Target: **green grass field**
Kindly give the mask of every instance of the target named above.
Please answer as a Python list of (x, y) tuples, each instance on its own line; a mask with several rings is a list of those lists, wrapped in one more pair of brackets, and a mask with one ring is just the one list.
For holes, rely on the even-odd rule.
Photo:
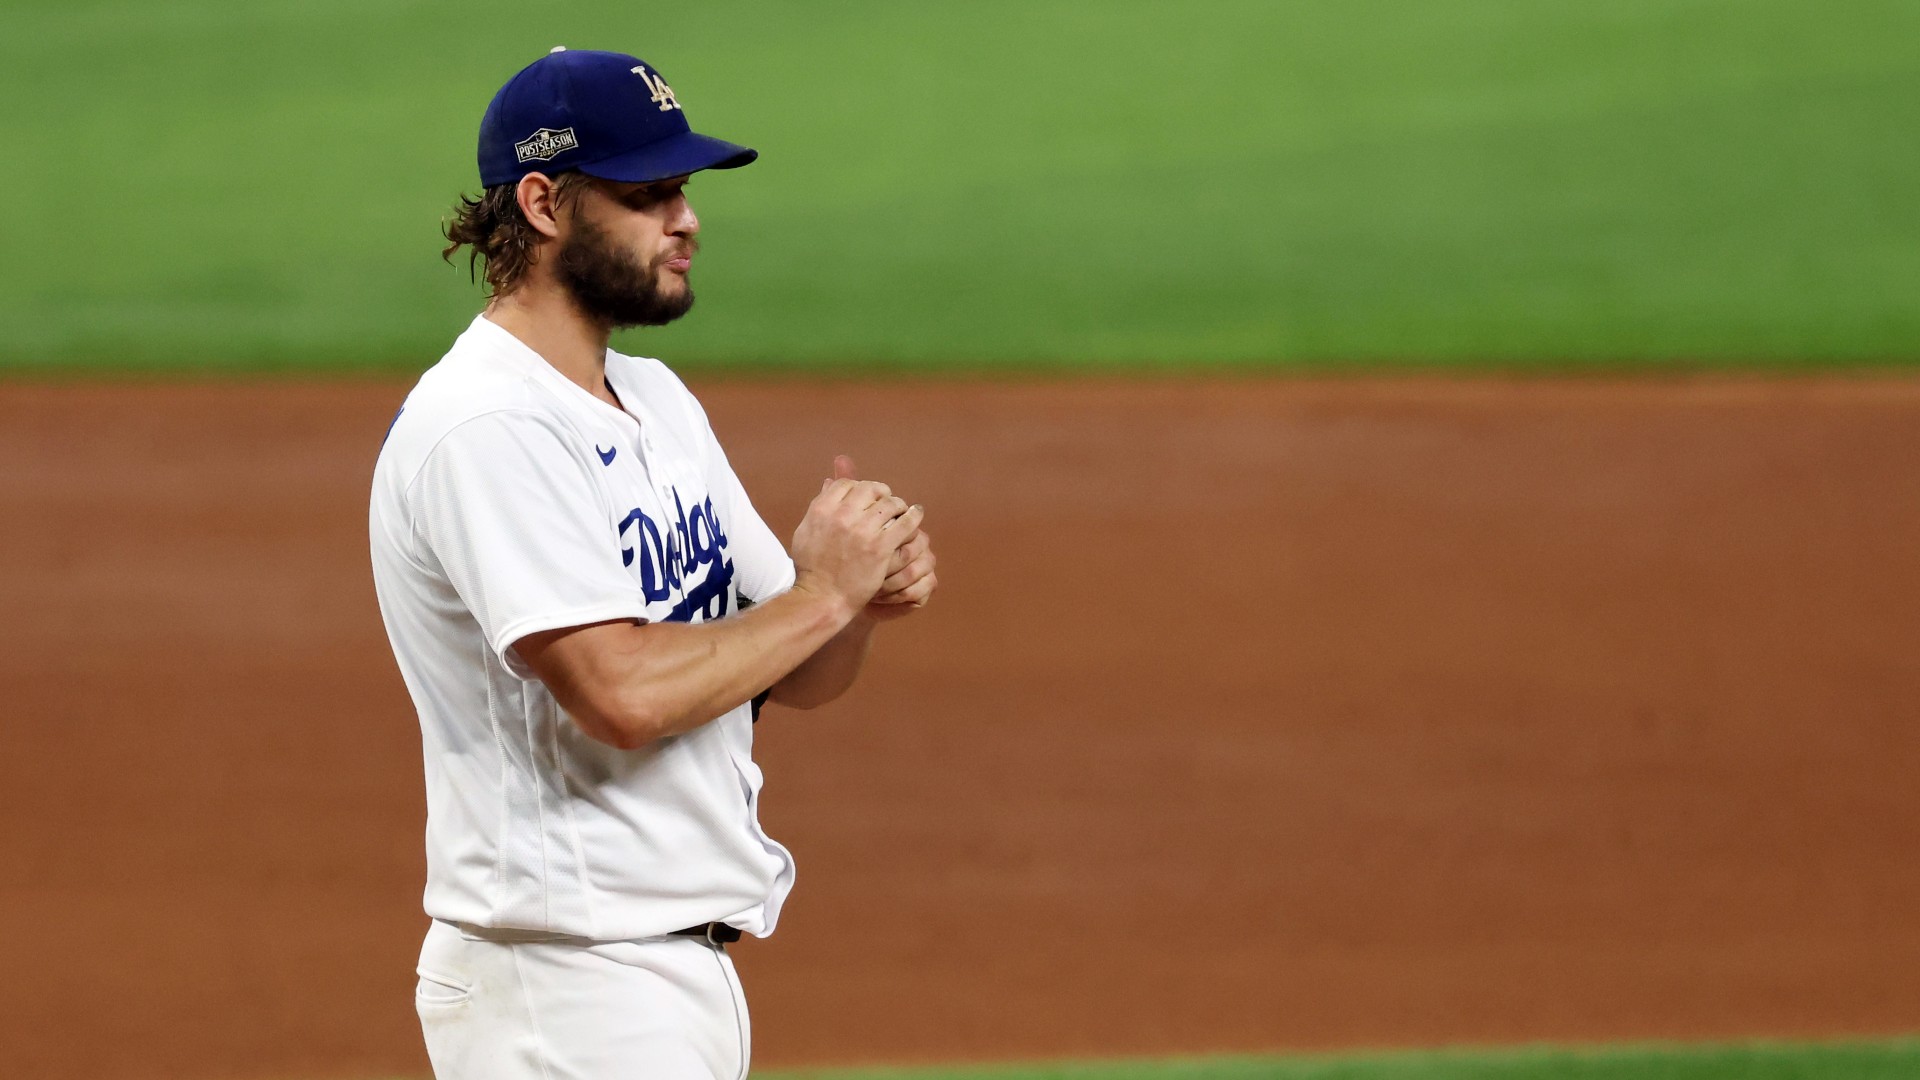
[(1456, 1050), (1280, 1057), (1223, 1057), (1186, 1059), (910, 1068), (753, 1071), (760, 1080), (1908, 1080), (1920, 1074), (1920, 1040), (1890, 1040), (1710, 1045), (1663, 1044), (1600, 1048), (1528, 1047), (1498, 1050)]
[(706, 224), (698, 310), (682, 324), (622, 344), (681, 362), (720, 364), (1438, 363), (1907, 361), (1920, 353), (1920, 11), (1914, 0), (1610, 0), (1292, 0), (779, 4), (724, 1), (664, 8), (529, 1), (336, 0), (318, 5), (278, 0), (12, 0), (0, 10), (0, 133), (18, 153), (0, 232), (0, 366), (424, 367), (475, 308), (479, 292), (438, 258), (438, 220), (457, 193), (474, 188), (473, 138), (484, 103), (505, 77), (555, 44), (632, 50), (665, 69), (696, 126), (762, 149), (755, 167), (701, 177), (692, 191)]
[(1906, 1080), (1920, 1074), (1920, 1041), (1810, 1044), (1764, 1044), (1737, 1046), (1659, 1046), (1598, 1049), (1521, 1049), (1497, 1051), (1450, 1051), (1326, 1057), (1197, 1059), (1183, 1062), (1127, 1062), (905, 1070), (858, 1070), (757, 1073), (764, 1080)]

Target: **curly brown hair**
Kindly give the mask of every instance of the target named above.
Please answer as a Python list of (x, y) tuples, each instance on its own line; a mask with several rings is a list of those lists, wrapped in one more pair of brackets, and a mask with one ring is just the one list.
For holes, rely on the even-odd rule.
[[(472, 280), (484, 275), (489, 297), (510, 294), (533, 264), (541, 235), (528, 223), (517, 202), (517, 182), (488, 187), (477, 197), (461, 196), (450, 218), (444, 219), (442, 231), (448, 242), (442, 254), (447, 263), (462, 246), (470, 247), (469, 268)], [(553, 202), (556, 210), (564, 209), (576, 199), (589, 178), (575, 170), (554, 175)]]

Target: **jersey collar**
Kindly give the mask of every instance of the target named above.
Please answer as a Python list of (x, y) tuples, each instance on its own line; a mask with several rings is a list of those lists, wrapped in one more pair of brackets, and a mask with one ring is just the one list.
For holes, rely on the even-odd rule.
[[(616, 389), (627, 409), (617, 408), (590, 393), (560, 372), (529, 346), (507, 330), (480, 314), (475, 317), (473, 329), (499, 344), (500, 354), (517, 369), (548, 386), (566, 400), (592, 412), (597, 418), (629, 430), (639, 425), (638, 403), (631, 401), (625, 388)], [(607, 368), (611, 369), (615, 355), (610, 348), (607, 352)]]

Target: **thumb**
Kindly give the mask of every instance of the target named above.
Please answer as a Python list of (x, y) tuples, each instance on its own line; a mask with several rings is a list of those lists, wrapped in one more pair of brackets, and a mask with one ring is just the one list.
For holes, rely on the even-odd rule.
[(857, 479), (854, 462), (848, 455), (837, 455), (834, 460), (834, 479)]

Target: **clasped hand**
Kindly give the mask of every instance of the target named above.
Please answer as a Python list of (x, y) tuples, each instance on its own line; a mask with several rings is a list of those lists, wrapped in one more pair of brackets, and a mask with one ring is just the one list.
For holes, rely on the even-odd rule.
[(835, 458), (833, 477), (825, 481), (793, 537), (796, 586), (840, 598), (850, 609), (878, 622), (893, 619), (924, 607), (938, 586), (930, 537), (923, 527), (925, 508), (895, 496), (885, 483), (857, 480), (853, 461), (844, 455)]

